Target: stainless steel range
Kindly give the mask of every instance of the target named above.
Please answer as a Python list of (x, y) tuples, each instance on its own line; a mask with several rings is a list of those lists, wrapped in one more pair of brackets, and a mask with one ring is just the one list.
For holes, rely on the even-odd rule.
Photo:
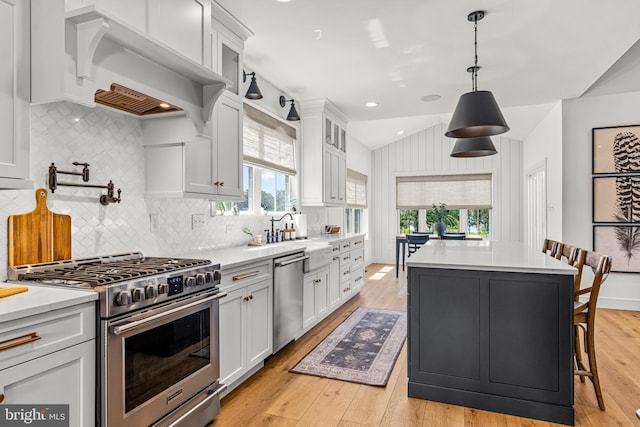
[(144, 257), (140, 252), (41, 264), (8, 267), (9, 280), (35, 282), (46, 285), (75, 287), (99, 292), (98, 326), (100, 335), (98, 347), (98, 406), (100, 413), (97, 424), (108, 427), (131, 426), (204, 426), (218, 414), (220, 406), (219, 395), (227, 386), (219, 384), (219, 299), (227, 295), (219, 291), (220, 267), (207, 260), (171, 258)]

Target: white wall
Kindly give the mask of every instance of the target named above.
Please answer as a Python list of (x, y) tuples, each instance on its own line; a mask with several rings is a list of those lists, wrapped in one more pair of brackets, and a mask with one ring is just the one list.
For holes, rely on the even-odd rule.
[[(640, 92), (627, 93), (567, 100), (563, 101), (562, 121), (563, 125), (562, 163), (563, 167), (563, 218), (562, 231), (563, 241), (585, 248), (593, 248), (592, 235), (592, 186), (591, 182), (592, 148), (592, 128), (601, 127), (635, 125), (640, 124)], [(624, 309), (640, 310), (640, 273), (612, 273), (603, 286), (598, 300), (599, 306)], [(586, 270), (583, 280), (591, 280), (590, 272)]]
[[(546, 162), (547, 215), (547, 237), (555, 240), (562, 241), (562, 204), (563, 196), (561, 183), (563, 178), (562, 158), (562, 105), (559, 101), (523, 142), (523, 193), (526, 193), (526, 174), (543, 162)], [(527, 213), (527, 198), (523, 197), (523, 212)], [(522, 224), (526, 228), (526, 218)], [(542, 242), (533, 243), (542, 246)]]
[(522, 241), (522, 142), (500, 136), (492, 138), (498, 151), (497, 155), (470, 159), (454, 158), (449, 156), (454, 140), (444, 136), (446, 125), (440, 124), (404, 138), (374, 151), (371, 177), (372, 191), (372, 222), (371, 226), (373, 243), (372, 250), (373, 262), (395, 263), (395, 237), (399, 232), (399, 226), (396, 202), (395, 180), (398, 175), (416, 174), (489, 172), (493, 174), (493, 199), (491, 240)]
[(372, 179), (371, 169), (372, 161), (372, 152), (358, 141), (350, 136), (347, 131), (347, 168), (368, 176), (367, 189), (367, 197), (368, 207), (366, 211), (365, 226), (369, 231), (366, 236), (365, 241), (365, 266), (372, 262), (372, 237), (371, 229), (372, 225), (371, 216), (373, 210), (371, 197)]

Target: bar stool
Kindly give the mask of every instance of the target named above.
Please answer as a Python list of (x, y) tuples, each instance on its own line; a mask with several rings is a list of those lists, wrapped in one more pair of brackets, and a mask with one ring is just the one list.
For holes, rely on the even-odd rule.
[(452, 233), (448, 234), (445, 234), (441, 235), (441, 239), (444, 240), (466, 240), (466, 234), (462, 233)]
[(562, 251), (562, 246), (563, 244), (557, 241), (545, 238), (543, 245), (542, 252), (551, 256), (557, 259), (560, 259)]
[[(606, 280), (611, 268), (612, 258), (609, 256), (590, 251), (581, 250), (581, 252), (585, 252), (584, 259), (584, 265), (591, 267), (594, 272), (594, 277), (590, 286), (576, 291), (576, 297), (587, 295), (589, 300), (580, 302), (577, 298), (574, 304), (574, 315), (575, 337), (576, 344), (575, 349), (575, 375), (580, 376), (582, 382), (584, 382), (584, 377), (589, 377), (593, 384), (600, 410), (605, 410), (605, 406), (600, 386), (596, 361), (595, 342), (595, 328), (596, 306), (598, 296), (601, 284)], [(587, 356), (587, 364), (583, 363), (579, 342), (580, 337), (579, 330), (583, 331), (584, 344)]]

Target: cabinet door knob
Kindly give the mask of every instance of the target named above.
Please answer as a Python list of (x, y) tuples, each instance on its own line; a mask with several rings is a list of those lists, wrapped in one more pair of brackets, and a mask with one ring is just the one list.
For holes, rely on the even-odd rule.
[(219, 182), (219, 186), (224, 186), (224, 182)]
[(4, 394), (0, 394), (0, 403), (2, 403), (4, 401), (5, 397), (5, 395)]

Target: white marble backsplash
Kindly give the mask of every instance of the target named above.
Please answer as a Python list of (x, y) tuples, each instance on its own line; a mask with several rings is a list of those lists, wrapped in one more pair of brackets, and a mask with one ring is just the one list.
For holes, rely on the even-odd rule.
[[(91, 108), (67, 102), (31, 106), (31, 177), (35, 182), (35, 188), (46, 187), (48, 167), (53, 161), (60, 170), (80, 171), (81, 167), (72, 166), (73, 161), (90, 163), (90, 184), (106, 185), (111, 179), (117, 188), (122, 188), (122, 203), (101, 206), (97, 198), (107, 190), (61, 186), (48, 197), (48, 208), (56, 213), (71, 215), (72, 220), (72, 257), (77, 258), (142, 250), (143, 254), (159, 256), (191, 252), (198, 249), (208, 249), (239, 245), (250, 242), (252, 237), (243, 232), (244, 227), (259, 235), (270, 226), (269, 215), (211, 216), (210, 201), (194, 199), (144, 199), (145, 174), (144, 153), (140, 120), (101, 107)], [(35, 190), (0, 190), (0, 221), (6, 224), (9, 215), (29, 212), (35, 208)], [(0, 233), (0, 279), (6, 279), (7, 254), (7, 233)], [(314, 208), (309, 219), (310, 229), (319, 228), (327, 221), (323, 208)], [(205, 225), (197, 230), (192, 229), (192, 214), (205, 214)], [(59, 175), (59, 182), (82, 182), (79, 176)], [(157, 215), (157, 229), (151, 230), (150, 215)]]

